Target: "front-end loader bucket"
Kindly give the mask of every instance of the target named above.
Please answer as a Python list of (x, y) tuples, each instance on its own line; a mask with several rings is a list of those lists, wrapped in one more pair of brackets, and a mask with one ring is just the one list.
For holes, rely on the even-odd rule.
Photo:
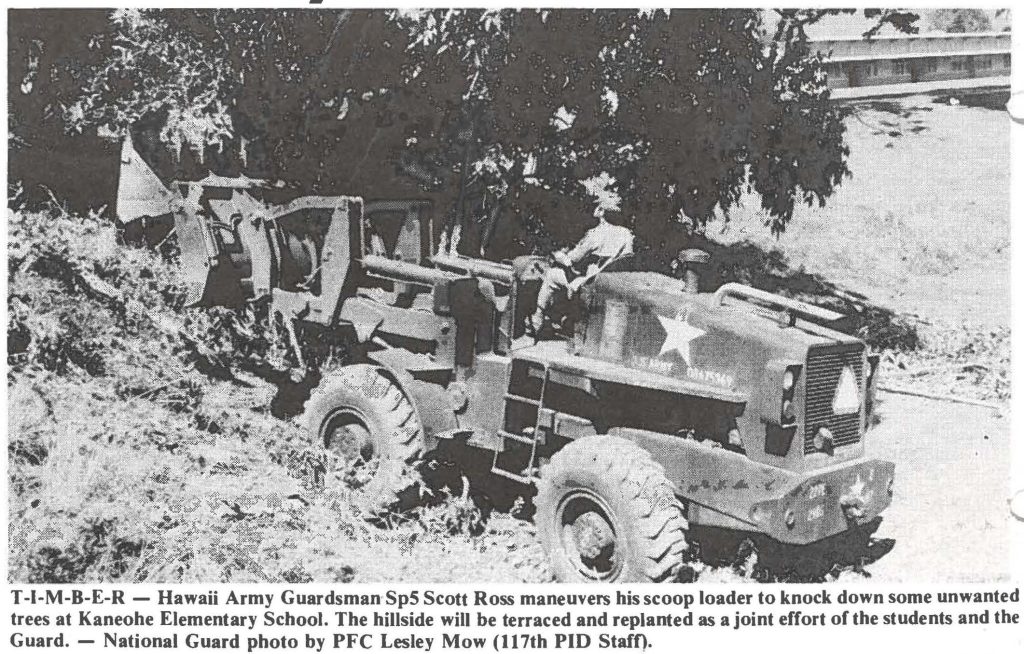
[(142, 218), (153, 218), (172, 213), (173, 209), (174, 194), (168, 189), (135, 149), (130, 135), (125, 137), (122, 143), (121, 160), (117, 192), (116, 213), (118, 221), (123, 225)]

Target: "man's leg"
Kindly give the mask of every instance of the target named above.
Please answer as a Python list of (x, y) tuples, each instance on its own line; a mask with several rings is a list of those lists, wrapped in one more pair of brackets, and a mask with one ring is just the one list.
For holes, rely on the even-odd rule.
[(559, 266), (553, 266), (546, 271), (538, 294), (536, 310), (530, 319), (530, 323), (535, 333), (539, 333), (543, 326), (551, 308), (559, 294), (565, 294), (568, 284), (568, 280), (565, 270)]

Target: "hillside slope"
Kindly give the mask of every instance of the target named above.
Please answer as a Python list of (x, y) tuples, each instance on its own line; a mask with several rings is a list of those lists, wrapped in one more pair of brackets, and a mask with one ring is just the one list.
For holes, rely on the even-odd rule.
[[(240, 361), (244, 353), (230, 339), (239, 329), (223, 314), (180, 308), (184, 295), (176, 267), (147, 252), (116, 247), (114, 229), (101, 221), (46, 213), (9, 214), (9, 455), (10, 579), (21, 582), (126, 581), (169, 582), (254, 581), (526, 581), (546, 578), (545, 562), (528, 524), (504, 514), (483, 524), (477, 507), (460, 495), (380, 528), (354, 512), (343, 495), (327, 493), (308, 482), (317, 458), (296, 420), (271, 409), (279, 389), (250, 375), (245, 381), (217, 379), (199, 370)], [(192, 339), (209, 345), (198, 352)]]

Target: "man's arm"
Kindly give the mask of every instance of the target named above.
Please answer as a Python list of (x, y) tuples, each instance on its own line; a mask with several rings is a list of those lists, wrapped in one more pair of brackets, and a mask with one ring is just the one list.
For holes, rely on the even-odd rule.
[(554, 252), (553, 251), (552, 256), (556, 263), (566, 268), (572, 268), (573, 264), (565, 250), (558, 250)]
[(593, 235), (593, 230), (589, 230), (573, 248), (566, 253), (566, 257), (574, 268), (581, 262), (596, 252), (599, 245), (596, 241)]

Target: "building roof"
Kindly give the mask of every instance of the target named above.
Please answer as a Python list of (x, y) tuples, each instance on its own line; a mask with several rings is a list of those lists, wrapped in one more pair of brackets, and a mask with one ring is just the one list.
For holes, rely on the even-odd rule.
[(943, 39), (973, 39), (987, 37), (1003, 37), (1010, 40), (1010, 32), (987, 32), (953, 33), (932, 31), (913, 34), (900, 33), (888, 35), (877, 35), (868, 40), (862, 36), (848, 37), (810, 38), (811, 42), (819, 43), (824, 42), (855, 41), (892, 41), (905, 40), (909, 41), (918, 40)]
[(963, 34), (931, 33), (914, 35), (886, 36), (872, 39), (854, 38), (842, 38), (812, 41), (812, 46), (833, 61), (842, 61), (916, 58), (927, 57), (956, 57), (1009, 54), (1011, 50), (1011, 34), (1003, 32)]
[[(871, 53), (855, 53), (840, 55), (833, 55), (828, 57), (828, 61), (835, 62), (862, 61), (883, 61), (897, 59), (912, 59), (943, 58), (1002, 55), (1010, 53), (1009, 45), (1004, 49), (968, 50), (956, 50), (937, 52), (893, 52)], [(828, 54), (826, 51), (821, 54)]]

